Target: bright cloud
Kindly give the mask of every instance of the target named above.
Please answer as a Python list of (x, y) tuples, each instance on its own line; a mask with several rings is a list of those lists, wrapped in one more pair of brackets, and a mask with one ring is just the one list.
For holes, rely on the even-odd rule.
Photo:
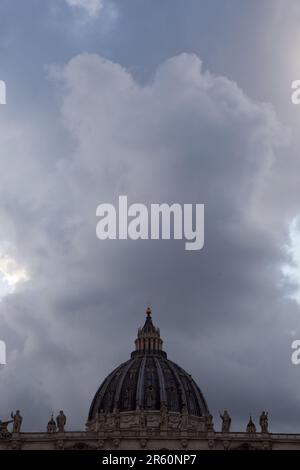
[(101, 0), (66, 0), (66, 1), (70, 6), (83, 8), (91, 17), (96, 17), (99, 13), (103, 6), (103, 1)]
[(6, 255), (2, 255), (0, 258), (0, 272), (2, 275), (3, 279), (7, 284), (9, 286), (10, 290), (14, 290), (15, 286), (20, 282), (29, 280), (29, 275), (24, 267), (18, 264), (16, 260)]
[(294, 218), (290, 225), (289, 236), (289, 243), (286, 248), (290, 259), (290, 263), (283, 266), (283, 273), (289, 281), (293, 284), (294, 288), (291, 297), (295, 300), (300, 304), (300, 216)]

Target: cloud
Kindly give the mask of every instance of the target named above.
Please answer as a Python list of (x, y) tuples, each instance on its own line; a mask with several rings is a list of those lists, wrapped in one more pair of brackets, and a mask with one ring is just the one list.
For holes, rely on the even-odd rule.
[[(13, 244), (16, 258), (28, 269), (32, 278), (0, 303), (0, 331), (8, 346), (8, 364), (1, 372), (0, 389), (3, 409), (21, 408), (26, 429), (43, 429), (52, 410), (66, 409), (69, 428), (83, 428), (90, 401), (100, 382), (113, 367), (128, 357), (138, 326), (144, 322), (144, 307), (150, 302), (153, 307), (154, 322), (160, 327), (169, 356), (193, 374), (202, 388), (213, 411), (223, 407), (231, 409), (235, 419), (234, 428), (248, 418), (246, 409), (255, 413), (269, 406), (274, 425), (295, 427), (293, 414), (299, 405), (296, 371), (290, 366), (289, 351), (290, 331), (297, 321), (297, 304), (285, 298), (279, 285), (284, 257), (278, 240), (267, 227), (257, 223), (261, 208), (258, 194), (266, 181), (284, 134), (272, 106), (252, 100), (233, 81), (205, 70), (199, 57), (193, 54), (181, 54), (163, 62), (158, 68), (152, 80), (141, 86), (122, 65), (92, 54), (80, 54), (56, 72), (56, 86), (61, 97), (61, 105), (57, 116), (49, 116), (50, 123), (34, 119), (31, 127), (23, 123), (5, 124), (6, 131), (0, 143), (10, 159), (0, 160), (0, 180), (2, 238)], [(99, 241), (96, 237), (96, 206), (103, 202), (117, 203), (119, 194), (127, 194), (129, 202), (205, 203), (205, 249), (196, 253), (185, 252), (180, 241)], [(61, 128), (54, 137), (51, 133), (57, 126)], [(22, 174), (16, 171), (22, 162)], [(284, 395), (289, 405), (282, 405)]]
[(67, 4), (71, 6), (72, 7), (78, 7), (85, 10), (89, 15), (91, 17), (97, 17), (103, 7), (103, 0), (66, 0)]
[(283, 274), (287, 279), (289, 283), (291, 288), (291, 292), (290, 294), (291, 298), (296, 300), (300, 305), (300, 232), (299, 228), (300, 220), (299, 216), (293, 219), (290, 225), (289, 230), (289, 244), (286, 245), (286, 248), (289, 262), (282, 267)]
[(29, 276), (25, 268), (19, 265), (14, 259), (9, 257), (7, 255), (3, 256), (0, 256), (0, 271), (3, 276), (5, 280), (12, 289), (20, 282), (29, 280)]

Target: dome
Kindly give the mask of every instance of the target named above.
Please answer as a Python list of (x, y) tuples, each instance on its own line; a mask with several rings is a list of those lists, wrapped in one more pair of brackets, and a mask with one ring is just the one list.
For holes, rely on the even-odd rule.
[(150, 308), (147, 308), (145, 325), (138, 330), (138, 334), (135, 343), (136, 349), (131, 354), (131, 358), (114, 369), (103, 382), (97, 392), (92, 402), (89, 413), (88, 422), (93, 421), (99, 413), (128, 412), (140, 410), (149, 411), (159, 411), (164, 407), (170, 412), (184, 413), (200, 417), (210, 415), (204, 396), (196, 383), (190, 375), (175, 363), (168, 359), (167, 355), (162, 348), (163, 341), (160, 337), (160, 330), (153, 325)]

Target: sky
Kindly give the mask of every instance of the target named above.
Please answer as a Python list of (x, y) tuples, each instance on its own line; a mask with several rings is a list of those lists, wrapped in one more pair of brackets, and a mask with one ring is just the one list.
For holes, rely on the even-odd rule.
[[(6, 82), (7, 103), (0, 106), (0, 337), (7, 345), (7, 364), (0, 369), (0, 420), (8, 419), (12, 410), (21, 409), (24, 431), (45, 430), (51, 414), (63, 409), (67, 416), (67, 430), (84, 430), (91, 399), (102, 381), (113, 368), (130, 357), (138, 327), (144, 323), (146, 306), (152, 305), (154, 325), (159, 326), (168, 356), (192, 374), (203, 392), (214, 417), (216, 429), (220, 429), (219, 410), (229, 409), (233, 431), (244, 430), (251, 414), (257, 425), (260, 412), (267, 409), (271, 432), (300, 432), (299, 366), (291, 364), (292, 342), (300, 337), (300, 136), (300, 107), (291, 103), (291, 82), (300, 78), (300, 7), (297, 0), (254, 0), (250, 2), (201, 0), (2, 0), (0, 6), (0, 79)], [(116, 203), (120, 194), (126, 194), (130, 203), (205, 203), (205, 244), (201, 251), (185, 251), (181, 240), (99, 240), (96, 236), (96, 209), (99, 203)]]

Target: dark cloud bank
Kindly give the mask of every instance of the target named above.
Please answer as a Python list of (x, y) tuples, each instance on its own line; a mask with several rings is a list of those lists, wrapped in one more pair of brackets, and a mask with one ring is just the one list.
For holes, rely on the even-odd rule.
[[(8, 346), (8, 365), (0, 370), (1, 417), (8, 415), (12, 409), (21, 408), (26, 430), (44, 429), (51, 412), (63, 408), (68, 416), (68, 428), (83, 429), (91, 399), (99, 384), (111, 369), (130, 355), (137, 328), (144, 322), (144, 311), (149, 302), (153, 308), (153, 321), (159, 326), (169, 356), (189, 371), (199, 383), (214, 414), (226, 407), (233, 415), (233, 429), (244, 429), (250, 411), (254, 417), (264, 408), (270, 411), (271, 430), (300, 431), (297, 417), (300, 410), (298, 389), (299, 371), (290, 361), (291, 332), (297, 333), (298, 306), (287, 297), (289, 286), (283, 283), (281, 266), (285, 259), (283, 227), (276, 233), (264, 223), (266, 206), (260, 200), (272, 166), (287, 143), (286, 131), (278, 122), (272, 106), (252, 101), (232, 80), (208, 72), (195, 54), (181, 54), (162, 63), (152, 80), (142, 86), (121, 66), (91, 53), (75, 56), (66, 66), (50, 70), (52, 86), (60, 100), (54, 122), (6, 123), (0, 140), (10, 158), (0, 162), (2, 239), (11, 241), (6, 251), (28, 269), (31, 279), (2, 300), (0, 307), (0, 331)], [(182, 241), (99, 241), (96, 237), (96, 206), (102, 202), (116, 203), (119, 194), (126, 194), (130, 202), (205, 203), (205, 247), (199, 252), (186, 252)], [(58, 134), (47, 131), (52, 123)]]

